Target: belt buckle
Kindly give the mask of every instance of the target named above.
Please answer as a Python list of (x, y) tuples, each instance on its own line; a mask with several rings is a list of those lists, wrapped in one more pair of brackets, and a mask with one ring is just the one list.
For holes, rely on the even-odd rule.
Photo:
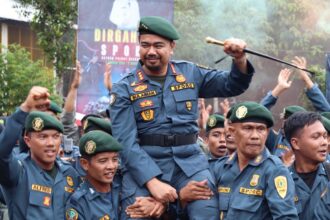
[(166, 137), (165, 135), (165, 139), (164, 142), (165, 146), (171, 146), (175, 145), (174, 141), (175, 143), (175, 135), (167, 135)]

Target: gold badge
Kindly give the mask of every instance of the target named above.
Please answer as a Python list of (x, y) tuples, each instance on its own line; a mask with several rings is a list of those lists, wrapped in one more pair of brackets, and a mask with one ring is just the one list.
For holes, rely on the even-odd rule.
[(151, 100), (145, 100), (139, 103), (139, 104), (141, 108), (150, 107), (154, 106), (153, 105), (153, 101)]
[(88, 141), (85, 145), (85, 151), (87, 154), (91, 154), (95, 152), (96, 147), (96, 143), (92, 140)]
[(192, 107), (192, 102), (190, 101), (186, 101), (186, 107), (188, 111), (191, 111)]
[(111, 105), (113, 105), (116, 99), (116, 95), (115, 94), (111, 94), (110, 96), (109, 103)]
[(51, 198), (49, 196), (45, 196), (43, 200), (43, 205), (47, 206), (48, 208), (50, 206)]
[(141, 92), (147, 89), (149, 87), (145, 84), (141, 84), (143, 85), (140, 85), (134, 88), (133, 90), (136, 92)]
[(260, 176), (256, 174), (254, 174), (251, 179), (250, 182), (250, 186), (253, 186), (254, 187), (258, 185), (259, 178)]
[(67, 210), (66, 213), (66, 220), (77, 220), (78, 218), (78, 213), (75, 209), (71, 208)]
[(274, 179), (276, 189), (280, 197), (283, 199), (286, 197), (287, 191), (287, 178), (284, 176), (279, 176)]
[(236, 111), (236, 117), (239, 119), (244, 118), (246, 116), (247, 112), (248, 112), (247, 107), (243, 106), (240, 106)]
[(141, 115), (144, 121), (150, 121), (154, 119), (154, 110), (150, 109), (144, 111), (143, 112), (142, 110)]
[(74, 185), (73, 180), (71, 176), (68, 176), (66, 177), (67, 183), (69, 186), (73, 186)]
[(217, 121), (215, 117), (214, 116), (210, 116), (208, 120), (208, 123), (207, 123), (209, 127), (214, 127), (215, 126)]
[(99, 219), (101, 220), (110, 220), (109, 214), (108, 216), (107, 214), (105, 215), (104, 216)]
[(177, 77), (175, 78), (178, 83), (182, 83), (186, 81), (186, 77), (185, 79), (184, 75), (180, 74), (175, 76)]
[(36, 131), (40, 131), (42, 130), (44, 126), (44, 122), (43, 119), (40, 118), (40, 117), (36, 117), (38, 118), (33, 119), (32, 124), (32, 128)]

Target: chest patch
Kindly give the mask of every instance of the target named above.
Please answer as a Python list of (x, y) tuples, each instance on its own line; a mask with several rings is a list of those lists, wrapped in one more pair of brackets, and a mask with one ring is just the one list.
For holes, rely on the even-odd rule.
[(136, 94), (130, 96), (130, 100), (132, 101), (136, 101), (135, 100), (147, 97), (155, 96), (157, 93), (155, 90), (152, 90), (148, 91)]
[(182, 84), (174, 85), (173, 85), (170, 87), (171, 91), (176, 91), (186, 89), (194, 89), (195, 87), (194, 83), (180, 83)]

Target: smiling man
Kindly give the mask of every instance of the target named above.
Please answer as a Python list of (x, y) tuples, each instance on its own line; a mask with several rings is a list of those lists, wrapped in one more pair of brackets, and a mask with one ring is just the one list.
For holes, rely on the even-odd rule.
[[(141, 19), (138, 26), (140, 51), (140, 60), (135, 70), (113, 86), (110, 99), (110, 112), (114, 137), (124, 146), (121, 155), (123, 170), (123, 191), (122, 210), (134, 203), (136, 197), (150, 195), (157, 200), (164, 203), (176, 201), (177, 197), (177, 192), (191, 180), (198, 181), (205, 180), (210, 188), (215, 190), (214, 181), (208, 168), (208, 161), (201, 151), (199, 146), (196, 142), (198, 130), (197, 122), (198, 116), (198, 98), (222, 97), (235, 96), (241, 94), (248, 88), (254, 71), (252, 65), (248, 62), (243, 49), (247, 46), (243, 40), (231, 39), (224, 42), (224, 51), (233, 57), (233, 63), (230, 71), (224, 71), (205, 68), (186, 61), (177, 61), (171, 60), (179, 35), (174, 26), (168, 21), (160, 17), (149, 16)], [(199, 200), (189, 203), (187, 208), (190, 219), (218, 219), (217, 199), (213, 197), (208, 200)], [(125, 212), (121, 219), (129, 218)]]
[(66, 219), (107, 219), (118, 220), (120, 181), (116, 175), (119, 164), (119, 159), (118, 152), (122, 147), (112, 136), (102, 131), (97, 130), (91, 131), (82, 136), (79, 145), (81, 155), (80, 162), (82, 167), (86, 173), (85, 182), (83, 182), (77, 191), (71, 197), (66, 206)]
[[(57, 158), (57, 154), (60, 147), (63, 130), (62, 124), (54, 117), (44, 112), (35, 111), (47, 109), (49, 102), (47, 89), (40, 87), (32, 87), (26, 100), (15, 113), (8, 118), (6, 127), (0, 136), (0, 181), (8, 207), (10, 219), (63, 219), (65, 212), (65, 202), (78, 185), (79, 181), (78, 174), (71, 165)], [(20, 135), (23, 125), (25, 125), (24, 139), (29, 149), (28, 153), (14, 155), (12, 151), (14, 146)]]
[(290, 168), (291, 174), (295, 183), (296, 194), (295, 201), (300, 220), (308, 220), (313, 218), (313, 213), (316, 206), (320, 200), (321, 195), (327, 184), (328, 180), (326, 171), (322, 163), (326, 160), (328, 152), (327, 132), (322, 123), (322, 119), (320, 114), (311, 112), (296, 112), (285, 121), (284, 128), (286, 138), (290, 141), (295, 157), (295, 162)]
[(259, 219), (298, 219), (293, 199), (294, 195), (293, 181), (287, 169), (277, 157), (270, 154), (265, 147), (265, 143), (270, 128), (273, 124), (273, 119), (271, 113), (263, 106), (254, 102), (241, 102), (232, 107), (227, 116), (231, 124), (230, 129), (238, 149), (229, 157), (222, 158), (216, 162), (213, 169), (217, 184), (219, 201), (220, 219), (234, 220)]

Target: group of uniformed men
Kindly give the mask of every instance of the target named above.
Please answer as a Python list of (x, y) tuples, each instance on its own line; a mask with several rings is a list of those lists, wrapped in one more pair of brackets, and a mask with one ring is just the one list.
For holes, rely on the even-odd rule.
[[(306, 84), (307, 94), (316, 109), (324, 113), (309, 112), (297, 105), (284, 108), (283, 125), (279, 132), (272, 130), (274, 121), (269, 108), (274, 105), (279, 95), (291, 86), (290, 71), (286, 69), (280, 72), (277, 86), (259, 103), (247, 101), (236, 104), (222, 114), (209, 115), (206, 125), (205, 141), (209, 152), (204, 152), (198, 143), (198, 98), (223, 97), (235, 96), (244, 92), (251, 82), (254, 71), (243, 50), (247, 46), (243, 40), (229, 39), (224, 42), (224, 51), (234, 58), (231, 71), (212, 70), (184, 61), (175, 61), (171, 59), (179, 35), (171, 23), (162, 18), (150, 16), (140, 19), (139, 27), (140, 60), (135, 70), (112, 86), (109, 105), (111, 123), (95, 114), (83, 119), (83, 134), (79, 140), (79, 135), (73, 124), (73, 103), (79, 83), (79, 68), (65, 104), (63, 123), (56, 117), (61, 110), (49, 100), (49, 94), (46, 88), (36, 86), (31, 89), (26, 99), (13, 115), (7, 118), (0, 136), (0, 176), (1, 192), (8, 209), (10, 219), (192, 219), (200, 220), (205, 219), (330, 219), (330, 169), (327, 163), (330, 132), (329, 105), (317, 85), (312, 82), (306, 73), (301, 72), (301, 78)], [(62, 141), (67, 136), (73, 137), (80, 149), (71, 147), (69, 158)], [(296, 57), (294, 62), (299, 65), (306, 65), (305, 58)]]

